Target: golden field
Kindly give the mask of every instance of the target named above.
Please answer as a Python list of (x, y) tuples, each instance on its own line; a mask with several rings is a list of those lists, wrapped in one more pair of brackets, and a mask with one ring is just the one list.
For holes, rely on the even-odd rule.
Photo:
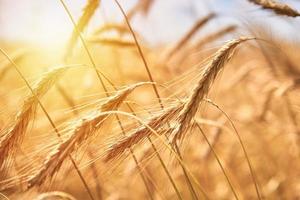
[[(295, 28), (295, 32), (288, 33), (290, 38), (277, 36), (275, 32), (248, 19), (240, 19), (241, 23), (225, 23), (226, 17), (212, 9), (206, 15), (194, 20), (193, 25), (177, 38), (158, 45), (145, 40), (143, 35), (133, 24), (134, 19), (149, 17), (152, 8), (159, 0), (139, 0), (129, 9), (124, 9), (125, 1), (110, 1), (123, 19), (119, 22), (105, 22), (100, 26), (90, 26), (91, 21), (103, 4), (98, 0), (85, 1), (78, 16), (74, 16), (70, 7), (71, 1), (58, 1), (72, 28), (71, 34), (60, 48), (4, 39), (0, 40), (0, 199), (70, 200), (77, 199), (107, 200), (125, 199), (300, 199), (300, 100), (299, 96), (300, 74), (299, 38), (295, 37), (300, 15), (296, 9), (282, 2), (266, 0), (249, 0), (243, 4), (255, 11), (252, 16), (265, 14), (273, 19), (272, 26), (287, 24)], [(216, 24), (207, 29), (212, 22)], [(139, 24), (142, 28), (148, 24)]]

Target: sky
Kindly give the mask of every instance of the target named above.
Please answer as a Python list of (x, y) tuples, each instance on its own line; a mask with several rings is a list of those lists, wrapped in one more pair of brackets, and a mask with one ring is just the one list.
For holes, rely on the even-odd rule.
[[(196, 20), (204, 16), (210, 12), (215, 11), (220, 14), (219, 19), (215, 20), (210, 24), (208, 29), (212, 30), (224, 25), (232, 23), (239, 23), (243, 20), (247, 19), (259, 23), (272, 33), (294, 40), (299, 40), (299, 36), (295, 30), (300, 30), (300, 19), (295, 19), (280, 18), (268, 11), (261, 11), (258, 6), (253, 5), (245, 0), (156, 0), (147, 17), (137, 17), (133, 19), (132, 23), (135, 29), (139, 31), (147, 41), (152, 43), (171, 42), (177, 39), (189, 29)], [(8, 0), (0, 0), (0, 39), (15, 41), (24, 41), (46, 45), (61, 44), (67, 40), (72, 30), (72, 25), (59, 0), (20, 0), (16, 1)], [(101, 7), (97, 11), (90, 24), (88, 30), (91, 31), (107, 21), (115, 22), (123, 20), (120, 13), (113, 0), (102, 0)], [(64, 0), (76, 19), (79, 17), (82, 9), (87, 2), (84, 0)], [(120, 2), (127, 12), (137, 1), (136, 0), (120, 0)], [(300, 10), (300, 1), (296, 0), (290, 0), (285, 2), (297, 9)]]

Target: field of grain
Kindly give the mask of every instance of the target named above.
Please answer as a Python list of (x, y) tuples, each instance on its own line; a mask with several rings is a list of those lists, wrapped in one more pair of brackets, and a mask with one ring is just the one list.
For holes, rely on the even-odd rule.
[[(72, 27), (69, 35), (59, 46), (43, 43), (37, 44), (34, 40), (22, 41), (12, 38), (0, 37), (0, 200), (88, 200), (149, 199), (153, 200), (168, 199), (257, 199), (290, 200), (300, 199), (300, 37), (296, 34), (300, 31), (299, 3), (295, 0), (288, 1), (268, 0), (235, 0), (230, 3), (219, 0), (204, 1), (196, 4), (206, 12), (192, 15), (189, 9), (184, 15), (190, 15), (191, 21), (183, 21), (179, 12), (171, 16), (163, 8), (175, 8), (177, 1), (168, 1), (167, 6), (157, 6), (166, 0), (139, 0), (135, 1), (115, 0), (83, 0), (79, 6), (74, 6), (70, 0), (53, 0), (53, 4), (61, 9), (65, 21)], [(179, 5), (197, 10), (195, 0), (187, 0)], [(115, 10), (120, 20), (113, 20), (109, 9), (105, 10), (104, 2)], [(150, 26), (159, 24), (169, 30), (167, 36), (160, 30)], [(178, 23), (168, 24), (164, 21), (169, 18)], [(179, 29), (184, 23), (190, 23), (189, 28)], [(221, 12), (229, 7), (229, 3), (232, 9), (228, 12)], [(10, 23), (10, 18), (5, 18), (6, 25)], [(243, 17), (238, 17), (239, 11), (244, 13)]]

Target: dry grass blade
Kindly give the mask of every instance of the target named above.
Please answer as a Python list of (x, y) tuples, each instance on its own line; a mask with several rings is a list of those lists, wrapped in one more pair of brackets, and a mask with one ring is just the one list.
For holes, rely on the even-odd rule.
[(114, 39), (98, 38), (92, 38), (88, 40), (88, 42), (98, 44), (113, 46), (118, 47), (135, 47), (135, 43), (131, 41), (122, 40), (118, 39)]
[[(105, 159), (107, 161), (111, 160), (121, 155), (125, 150), (130, 148), (137, 144), (142, 140), (146, 138), (152, 134), (152, 132), (146, 127), (143, 126), (133, 131), (130, 135), (123, 138), (116, 142), (116, 143), (112, 144), (108, 151), (106, 156)], [(168, 129), (163, 129), (163, 126), (178, 114), (181, 109), (183, 108), (183, 104), (180, 104), (164, 110), (163, 113), (157, 115), (152, 117), (147, 124), (151, 127), (156, 130), (158, 130), (158, 132), (162, 134), (166, 133), (171, 131)]]
[(296, 10), (285, 4), (271, 0), (248, 0), (248, 1), (261, 6), (263, 9), (267, 9), (271, 10), (276, 13), (276, 14), (281, 15), (292, 17), (296, 17), (300, 16), (300, 13)]
[(105, 112), (117, 109), (126, 98), (134, 89), (138, 87), (147, 84), (151, 84), (148, 82), (143, 83), (138, 83), (128, 87), (120, 91), (115, 95), (111, 97), (105, 102), (101, 105), (100, 110), (97, 114), (87, 116), (79, 120), (75, 126), (71, 127), (71, 129), (69, 137), (59, 144), (57, 146), (48, 156), (39, 170), (29, 178), (28, 185), (29, 187), (33, 187), (35, 185), (39, 185), (45, 182), (47, 178), (51, 178), (60, 168), (64, 161), (74, 150), (79, 148), (88, 138), (92, 136), (100, 129), (104, 122), (107, 118), (107, 116), (100, 113)]
[(170, 49), (166, 56), (166, 61), (170, 60), (179, 49), (180, 49), (193, 37), (195, 33), (211, 20), (215, 17), (216, 17), (216, 14), (214, 13), (210, 13), (210, 14), (201, 19), (197, 21), (191, 29), (177, 42), (171, 50)]
[(195, 115), (198, 109), (200, 102), (207, 94), (211, 85), (215, 79), (219, 71), (223, 68), (225, 64), (230, 58), (232, 53), (236, 46), (245, 41), (246, 41), (252, 38), (242, 37), (238, 39), (232, 40), (225, 44), (222, 48), (217, 51), (205, 70), (203, 75), (194, 89), (187, 102), (181, 112), (180, 112), (178, 124), (180, 124), (174, 130), (172, 134), (174, 145), (176, 141), (181, 139), (183, 135), (187, 130), (192, 119)]
[(32, 119), (36, 111), (37, 105), (39, 104), (38, 99), (45, 95), (47, 92), (54, 84), (63, 73), (66, 69), (65, 67), (61, 67), (53, 70), (47, 73), (37, 84), (33, 89), (34, 95), (33, 94), (29, 96), (25, 99), (21, 111), (17, 115), (13, 123), (10, 128), (5, 130), (5, 131), (1, 137), (0, 142), (0, 155), (1, 153), (0, 162), (0, 168), (2, 172), (4, 165), (4, 161), (9, 158), (13, 154), (15, 150), (17, 145), (21, 143), (24, 137), (29, 123)]
[(99, 5), (99, 0), (88, 0), (88, 3), (83, 10), (83, 13), (79, 19), (77, 24), (76, 27), (78, 28), (74, 29), (74, 30), (70, 39), (68, 43), (67, 48), (66, 58), (70, 56), (74, 47), (76, 44), (78, 37), (79, 37), (78, 32), (81, 33), (87, 25), (92, 17), (95, 11)]
[[(209, 159), (213, 152), (212, 153), (212, 149), (213, 147), (214, 149), (217, 143), (220, 139), (224, 127), (221, 126), (224, 126), (225, 122), (226, 122), (224, 118), (221, 118), (220, 122), (220, 126), (215, 127), (212, 133), (213, 136), (211, 144), (212, 148), (210, 148), (208, 148), (206, 152), (203, 156), (203, 160), (207, 160), (206, 161)], [(197, 119), (193, 119), (198, 123), (199, 123), (199, 120)]]

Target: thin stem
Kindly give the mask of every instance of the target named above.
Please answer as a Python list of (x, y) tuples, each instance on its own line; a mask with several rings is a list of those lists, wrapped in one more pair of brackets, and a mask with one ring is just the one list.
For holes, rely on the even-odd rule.
[[(97, 168), (96, 169), (95, 163), (91, 163), (91, 166), (90, 167), (92, 171), (94, 178), (96, 186), (96, 193), (99, 200), (102, 200), (103, 198), (102, 193), (102, 189), (99, 181)], [(89, 148), (88, 153), (89, 157), (92, 158), (93, 156), (91, 151)]]
[[(149, 136), (147, 136), (148, 141), (150, 142), (151, 146), (155, 153), (155, 154), (158, 158), (160, 162), (172, 185), (179, 199), (182, 199), (181, 195), (176, 185), (174, 180), (173, 179), (162, 158), (157, 150), (157, 149), (153, 142)], [(127, 105), (131, 112), (134, 116), (137, 116), (135, 112), (131, 106), (127, 103)]]
[(159, 156), (157, 149), (154, 144), (150, 137), (148, 136), (147, 138), (149, 142), (150, 142), (153, 149), (154, 149), (155, 153), (157, 156), (161, 164), (169, 179), (177, 195), (180, 200), (184, 200), (183, 199), (175, 183), (175, 182), (172, 177), (161, 157), (162, 156)]
[[(138, 169), (140, 173), (139, 173), (142, 179), (145, 184), (145, 186), (149, 195), (150, 199), (153, 200), (153, 197), (150, 189), (148, 185), (145, 177), (142, 172), (142, 170), (138, 162), (136, 155), (134, 153), (133, 149), (130, 147), (129, 149), (135, 163), (138, 168)], [(126, 136), (124, 128), (120, 120), (118, 115), (117, 114), (115, 115), (117, 119), (122, 132), (124, 136)]]
[(226, 172), (216, 152), (215, 151), (214, 147), (211, 144), (204, 132), (199, 124), (199, 123), (196, 122), (196, 125), (199, 130), (204, 138), (205, 138), (206, 143), (210, 146), (209, 147), (213, 153), (224, 175), (225, 176), (228, 183), (234, 195), (237, 200), (239, 199), (237, 193), (236, 193), (234, 188), (229, 178), (229, 177)]
[[(118, 1), (119, 0), (114, 0), (117, 5), (122, 13), (123, 16), (129, 28), (135, 42), (136, 46), (141, 58), (142, 58), (143, 63), (147, 72), (147, 74), (151, 82), (154, 82), (154, 80), (151, 73), (149, 66), (142, 51), (141, 47), (138, 41), (135, 33), (130, 23), (124, 10)], [(155, 93), (157, 97), (161, 107), (163, 109), (164, 107), (161, 100), (158, 90), (155, 84), (152, 85), (152, 86)]]
[(78, 116), (79, 114), (79, 113), (75, 107), (76, 107), (74, 100), (69, 96), (65, 90), (61, 85), (57, 83), (56, 86), (56, 87), (58, 91), (61, 95), (65, 101), (69, 106), (70, 107), (72, 108), (72, 111), (75, 116)]
[(253, 183), (254, 183), (255, 188), (258, 198), (259, 199), (261, 200), (262, 198), (259, 190), (258, 181), (256, 179), (255, 173), (253, 168), (249, 157), (247, 152), (243, 141), (234, 124), (230, 118), (225, 111), (224, 111), (216, 104), (209, 100), (206, 101), (215, 107), (220, 111), (221, 111), (223, 115), (227, 118), (231, 125), (234, 130), (235, 133), (241, 146), (247, 162), (249, 168)]
[[(191, 195), (193, 199), (198, 199), (197, 193), (196, 192), (189, 178), (185, 179), (187, 180), (189, 190), (190, 190)], [(180, 150), (177, 144), (175, 142), (175, 150), (180, 158), (183, 159), (181, 155)], [(188, 177), (188, 175), (185, 168), (183, 168), (185, 167), (181, 165), (183, 170), (184, 176), (187, 177)]]
[(69, 157), (75, 169), (83, 183), (89, 195), (92, 200), (96, 200), (95, 199), (92, 194), (92, 192), (89, 187), (82, 174), (80, 171), (80, 170), (76, 164), (75, 161), (71, 155), (69, 155)]
[(101, 83), (101, 84), (105, 91), (107, 91), (107, 89), (102, 78), (101, 77), (99, 71), (97, 69), (96, 65), (88, 48), (85, 41), (84, 40), (82, 35), (79, 30), (73, 17), (71, 13), (66, 5), (63, 0), (59, 0), (63, 6), (74, 27), (74, 28), (80, 39), (85, 50), (96, 73), (98, 78)]

